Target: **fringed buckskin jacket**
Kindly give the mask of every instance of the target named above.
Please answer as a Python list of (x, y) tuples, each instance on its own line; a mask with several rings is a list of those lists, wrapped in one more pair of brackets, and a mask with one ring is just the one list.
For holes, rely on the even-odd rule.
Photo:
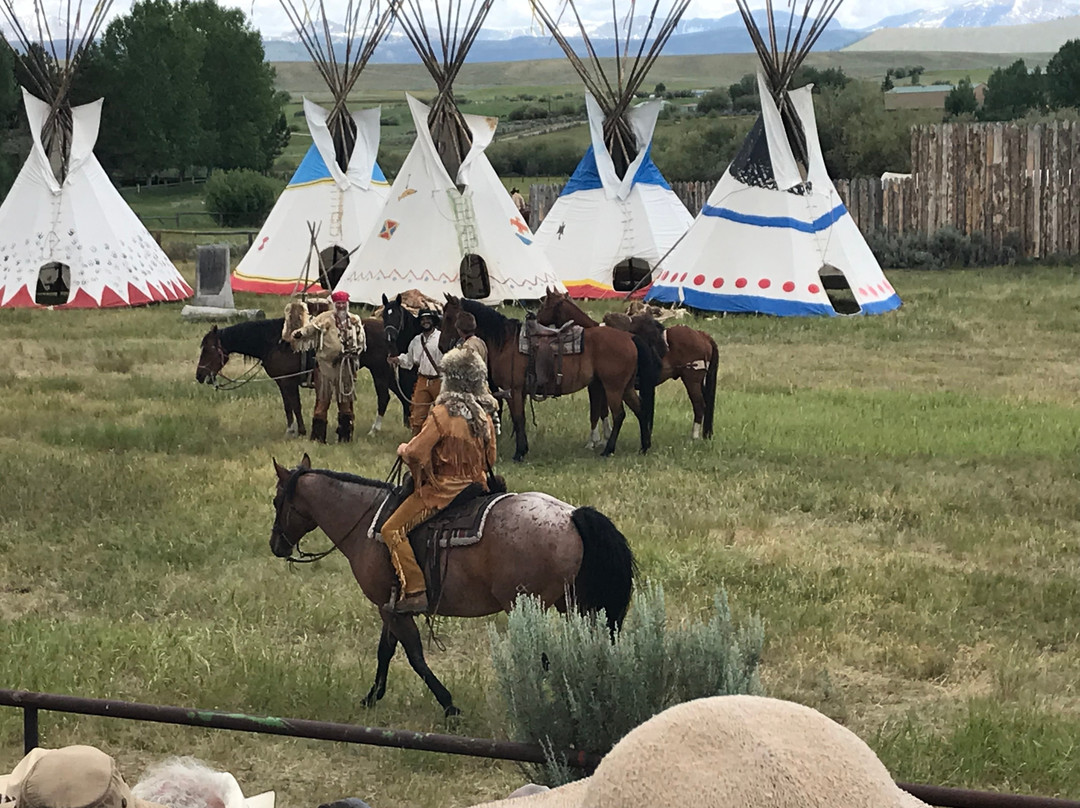
[(420, 433), (408, 443), (402, 456), (414, 479), (417, 491), (425, 507), (440, 509), (445, 507), (472, 482), (486, 486), (487, 469), (496, 463), (496, 438), (491, 418), (487, 416), (486, 439), (474, 436), (465, 417), (451, 415), (445, 404), (437, 404), (430, 412)]
[[(297, 350), (305, 350), (312, 347), (316, 348), (316, 359), (320, 364), (333, 365), (338, 363), (345, 350), (337, 324), (335, 309), (318, 314), (301, 329), (301, 339), (297, 341)], [(360, 316), (348, 313), (349, 326), (345, 341), (355, 353), (362, 353), (366, 348), (366, 336)]]

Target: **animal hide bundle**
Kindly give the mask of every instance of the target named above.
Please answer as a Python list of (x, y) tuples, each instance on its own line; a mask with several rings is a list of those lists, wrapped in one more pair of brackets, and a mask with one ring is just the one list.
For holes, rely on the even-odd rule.
[(317, 347), (318, 338), (293, 341), (292, 336), (294, 331), (304, 328), (309, 322), (308, 308), (305, 302), (297, 300), (292, 300), (286, 306), (282, 334), (282, 340), (291, 345), (294, 351), (301, 352)]

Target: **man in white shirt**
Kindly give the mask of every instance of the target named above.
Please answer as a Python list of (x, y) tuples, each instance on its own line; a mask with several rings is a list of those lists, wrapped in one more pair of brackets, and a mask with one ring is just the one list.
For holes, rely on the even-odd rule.
[(419, 434), (433, 404), (441, 389), (440, 368), (442, 353), (439, 348), (440, 331), (436, 326), (439, 314), (431, 309), (421, 309), (418, 314), (418, 318), (421, 331), (410, 343), (406, 353), (388, 358), (389, 363), (406, 369), (417, 368), (418, 376), (411, 399), (410, 416), (410, 425), (414, 436)]

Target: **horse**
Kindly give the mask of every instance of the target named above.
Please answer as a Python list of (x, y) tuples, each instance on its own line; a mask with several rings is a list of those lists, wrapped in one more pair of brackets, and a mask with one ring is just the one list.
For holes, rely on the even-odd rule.
[[(637, 563), (625, 537), (605, 515), (589, 507), (578, 508), (540, 492), (506, 495), (494, 504), (485, 519), (480, 542), (446, 551), (443, 583), (432, 613), (460, 617), (481, 617), (510, 610), (519, 594), (534, 595), (547, 607), (596, 615), (602, 610), (613, 638), (620, 628), (629, 605)], [(306, 452), (297, 468), (287, 470), (274, 460), (277, 482), (270, 547), (276, 557), (290, 558), (303, 536), (319, 527), (348, 560), (353, 574), (366, 597), (378, 607), (388, 602), (398, 582), (386, 544), (367, 533), (380, 507), (393, 490), (390, 484), (341, 472), (313, 468)], [(429, 688), (448, 717), (460, 713), (447, 689), (428, 667), (414, 617), (379, 608), (382, 621), (375, 680), (363, 702), (369, 708), (385, 695), (388, 667), (400, 641), (411, 666)]]
[[(661, 365), (660, 383), (669, 379), (681, 379), (692, 405), (694, 420), (690, 439), (712, 438), (718, 369), (718, 346), (714, 339), (705, 332), (680, 325), (665, 327), (649, 315), (637, 315), (632, 318), (621, 316), (611, 324), (625, 328), (624, 319), (629, 325), (628, 330), (646, 339), (660, 357)], [(597, 327), (598, 323), (581, 310), (568, 294), (548, 289), (537, 313), (537, 321), (545, 325), (561, 325), (568, 321), (590, 328)]]
[[(403, 304), (401, 292), (392, 301), (382, 294), (381, 321), (385, 330), (386, 338), (394, 349), (394, 356), (406, 353), (413, 338), (421, 333), (418, 318)], [(411, 404), (411, 399), (418, 375), (417, 368), (406, 369), (397, 367), (398, 387)], [(409, 410), (406, 406), (405, 419), (408, 426)]]
[[(234, 352), (259, 361), (270, 378), (277, 382), (281, 395), (287, 423), (286, 435), (306, 435), (300, 395), (300, 385), (303, 373), (302, 355), (281, 339), (284, 318), (247, 321), (221, 329), (214, 325), (202, 340), (196, 375), (196, 382), (212, 384)], [(393, 383), (392, 370), (387, 362), (389, 348), (382, 322), (366, 318), (363, 322), (366, 339), (366, 349), (360, 356), (361, 366), (368, 368), (371, 373), (377, 396), (377, 415), (368, 434), (374, 434), (380, 430), (392, 391), (402, 404), (407, 424), (408, 402)]]
[[(612, 329), (589, 331), (581, 354), (562, 356), (561, 393), (571, 393), (589, 387), (590, 401), (602, 402), (602, 406), (592, 407), (592, 427), (594, 432), (604, 411), (612, 414), (612, 429), (602, 454), (607, 457), (614, 453), (619, 433), (626, 416), (624, 402), (639, 420), (641, 453), (650, 449), (654, 406), (654, 394), (659, 375), (659, 363), (653, 351), (636, 335)], [(489, 367), (492, 381), (496, 387), (511, 391), (510, 408), (516, 442), (513, 460), (522, 461), (528, 451), (525, 414), (527, 357), (520, 353), (518, 344), (521, 321), (509, 318), (481, 303), (447, 294), (439, 348), (445, 352), (457, 342), (456, 317), (463, 310), (472, 314), (477, 322), (477, 334), (487, 343)], [(635, 375), (638, 387), (635, 391)]]

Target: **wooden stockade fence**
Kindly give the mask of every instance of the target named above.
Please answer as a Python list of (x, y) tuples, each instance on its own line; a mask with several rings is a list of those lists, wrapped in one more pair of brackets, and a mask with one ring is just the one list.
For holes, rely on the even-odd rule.
[[(1060, 121), (1036, 124), (944, 124), (914, 127), (911, 134), (912, 175), (884, 181), (876, 177), (834, 181), (839, 195), (863, 233), (931, 235), (949, 226), (969, 236), (978, 232), (995, 251), (1012, 245), (1021, 257), (1034, 258), (1080, 254), (1080, 122)], [(708, 182), (672, 182), (671, 187), (694, 216), (700, 211), (716, 183)], [(563, 187), (549, 184), (530, 186), (531, 226), (536, 230)]]

